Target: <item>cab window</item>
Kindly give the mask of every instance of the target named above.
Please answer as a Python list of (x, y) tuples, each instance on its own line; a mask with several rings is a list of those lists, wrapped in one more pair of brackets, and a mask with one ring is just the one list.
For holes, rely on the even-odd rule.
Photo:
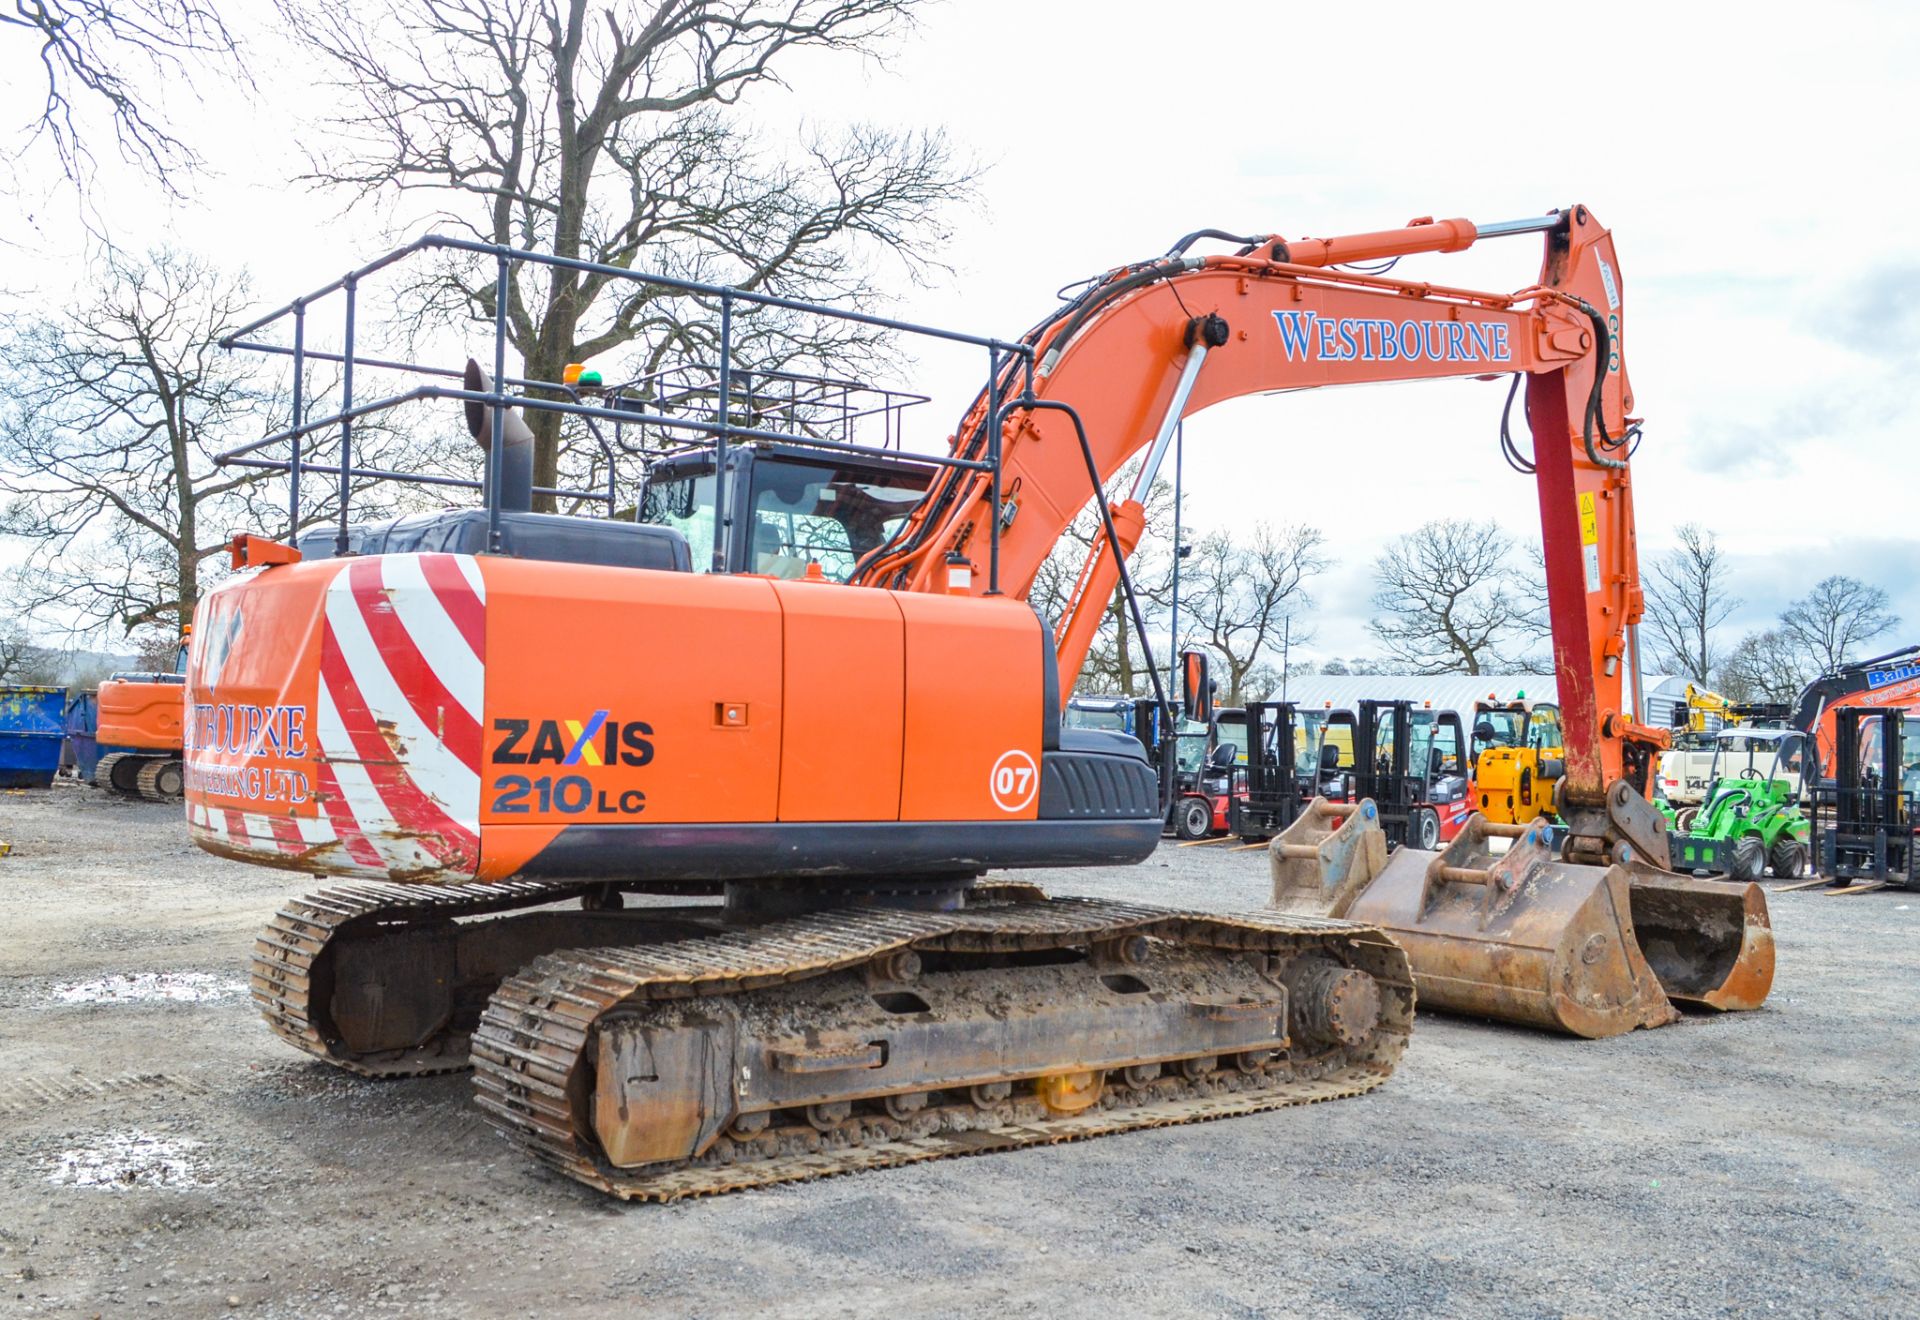
[(1299, 716), (1295, 729), (1294, 764), (1296, 775), (1311, 776), (1318, 772), (1322, 727), (1325, 721), (1324, 715), (1317, 713), (1304, 713)]
[(802, 577), (810, 563), (818, 564), (826, 579), (847, 582), (859, 560), (889, 538), (918, 504), (928, 482), (925, 472), (895, 472), (761, 455), (755, 463), (748, 533), (751, 537), (746, 571), (786, 578)]
[(1521, 728), (1525, 717), (1522, 712), (1510, 710), (1483, 710), (1476, 715), (1471, 746), (1475, 756), (1489, 748), (1514, 748), (1521, 744)]
[(1559, 712), (1553, 706), (1534, 709), (1529, 726), (1528, 745), (1535, 750), (1549, 750), (1563, 747), (1564, 743)]
[(713, 471), (709, 469), (665, 478), (650, 476), (643, 494), (638, 521), (670, 528), (681, 533), (689, 543), (693, 571), (706, 572), (711, 567), (714, 539), (715, 482)]

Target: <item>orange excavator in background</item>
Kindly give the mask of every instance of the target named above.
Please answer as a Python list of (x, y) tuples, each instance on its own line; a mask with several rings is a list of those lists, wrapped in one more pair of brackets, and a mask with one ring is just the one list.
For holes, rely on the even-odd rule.
[[(236, 537), (236, 576), (202, 599), (188, 681), (187, 812), (195, 840), (215, 853), (354, 881), (285, 905), (256, 944), (252, 990), (275, 1032), (318, 1058), (376, 1077), (475, 1066), (476, 1098), (494, 1124), (547, 1166), (620, 1196), (662, 1199), (1357, 1094), (1382, 1082), (1405, 1047), (1427, 945), (1477, 984), (1503, 983), (1517, 930), (1568, 938), (1526, 964), (1587, 995), (1580, 968), (1617, 971), (1636, 999), (1589, 1035), (1667, 1020), (1670, 992), (1736, 1008), (1764, 997), (1772, 950), (1743, 890), (1661, 874), (1663, 823), (1645, 799), (1649, 758), (1663, 734), (1633, 723), (1624, 695), (1640, 606), (1626, 465), (1635, 428), (1620, 346), (1621, 285), (1609, 233), (1580, 206), (1500, 226), (1450, 220), (1331, 240), (1191, 234), (1163, 258), (1107, 271), (1017, 342), (984, 338), (449, 238), (425, 238), (236, 332), (231, 344), (302, 357), (304, 317), (337, 292), (348, 304), (341, 407), (223, 455), (222, 462), (291, 469), (296, 527), (301, 472), (340, 480), (340, 524), (290, 545)], [(1413, 961), (1377, 926), (1324, 914), (1396, 875), (1368, 864), (1362, 802), (1316, 857), (1325, 910), (1216, 914), (1045, 895), (988, 870), (1138, 862), (1156, 847), (1167, 803), (1136, 739), (1062, 727), (1061, 709), (1117, 583), (1136, 612), (1124, 560), (1143, 532), (1142, 504), (1180, 418), (1226, 398), (1320, 385), (1514, 374), (1527, 380), (1567, 742), (1564, 855), (1518, 839), (1503, 863), (1399, 849), (1428, 879), (1423, 899), (1390, 915)], [(558, 281), (620, 278), (719, 307), (719, 369), (669, 410), (657, 380), (630, 391), (507, 378), (502, 296), (491, 370), (365, 402), (353, 395), (353, 334), (355, 292), (382, 269), (428, 248), (496, 264), (540, 264)], [(777, 429), (729, 352), (733, 309), (763, 303), (973, 346), (989, 376), (943, 457)], [(488, 456), (484, 507), (354, 526), (346, 497), (353, 466), (351, 424), (370, 412), (431, 398), (459, 400)], [(636, 522), (533, 513), (532, 435), (514, 407), (571, 415), (612, 464), (634, 428), (704, 441), (651, 449)], [(1511, 234), (1541, 235), (1547, 251), (1539, 282), (1505, 296), (1349, 269)], [(1091, 499), (1104, 529), (1057, 627), (1024, 603), (1041, 563)], [(1459, 930), (1432, 931), (1428, 899), (1472, 888), (1481, 905)], [(341, 435), (330, 466), (301, 460), (299, 440), (325, 427)], [(1109, 507), (1103, 486), (1144, 450), (1132, 496)], [(293, 348), (258, 337), (282, 316), (294, 319)], [(549, 493), (619, 507), (608, 489)]]
[(173, 672), (116, 672), (98, 688), (96, 739), (103, 752), (93, 771), (94, 786), (159, 801), (179, 800), (183, 793), (182, 740), (186, 673), (191, 627), (187, 628), (178, 644)]

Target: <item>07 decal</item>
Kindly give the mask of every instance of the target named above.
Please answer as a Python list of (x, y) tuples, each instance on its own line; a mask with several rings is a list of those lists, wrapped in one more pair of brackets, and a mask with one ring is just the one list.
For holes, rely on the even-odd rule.
[(1002, 754), (995, 762), (990, 772), (989, 783), (990, 794), (996, 806), (1010, 814), (1022, 811), (1033, 801), (1038, 789), (1039, 773), (1030, 754), (1021, 749), (1013, 749)]

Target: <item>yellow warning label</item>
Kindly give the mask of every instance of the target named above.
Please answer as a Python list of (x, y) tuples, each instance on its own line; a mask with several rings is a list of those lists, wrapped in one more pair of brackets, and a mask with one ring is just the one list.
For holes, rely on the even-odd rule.
[(1583, 492), (1578, 495), (1578, 503), (1582, 543), (1589, 546), (1597, 544), (1598, 536), (1595, 496), (1593, 492)]

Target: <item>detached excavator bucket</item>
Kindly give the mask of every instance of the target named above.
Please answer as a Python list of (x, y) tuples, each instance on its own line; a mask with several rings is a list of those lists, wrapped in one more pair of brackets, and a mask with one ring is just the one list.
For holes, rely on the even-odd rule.
[[(1394, 853), (1384, 870), (1337, 915), (1383, 927), (1408, 952), (1422, 1005), (1599, 1038), (1672, 1022), (1677, 1016), (1635, 935), (1629, 872), (1624, 867), (1575, 865), (1554, 859), (1550, 830), (1541, 822), (1526, 826), (1494, 824), (1476, 815), (1444, 851), (1435, 853), (1403, 848)], [(1497, 837), (1512, 840), (1504, 854), (1495, 855), (1488, 844)]]
[(1334, 803), (1316, 796), (1289, 827), (1273, 839), (1268, 851), (1272, 886), (1271, 907), (1289, 915), (1342, 916), (1347, 905), (1387, 864), (1387, 846), (1375, 803), (1367, 798), (1355, 803)]

